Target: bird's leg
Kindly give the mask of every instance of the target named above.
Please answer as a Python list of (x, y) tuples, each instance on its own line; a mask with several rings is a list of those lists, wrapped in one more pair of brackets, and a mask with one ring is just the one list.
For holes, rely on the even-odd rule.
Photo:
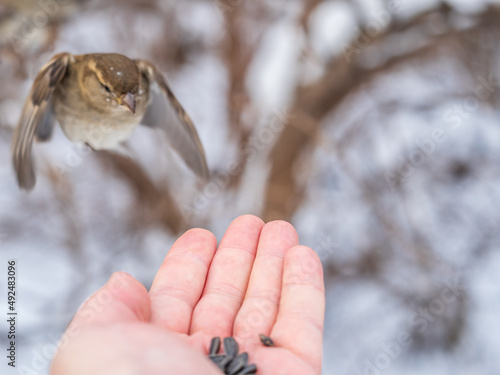
[(84, 143), (91, 149), (91, 150), (95, 152), (96, 150), (87, 142)]

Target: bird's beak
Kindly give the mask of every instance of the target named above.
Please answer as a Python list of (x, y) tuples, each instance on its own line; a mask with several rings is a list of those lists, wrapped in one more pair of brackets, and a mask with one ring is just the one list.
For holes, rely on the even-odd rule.
[(130, 92), (125, 95), (121, 97), (121, 99), (120, 104), (124, 106), (134, 114), (135, 114), (135, 109), (136, 105), (135, 96), (131, 93)]

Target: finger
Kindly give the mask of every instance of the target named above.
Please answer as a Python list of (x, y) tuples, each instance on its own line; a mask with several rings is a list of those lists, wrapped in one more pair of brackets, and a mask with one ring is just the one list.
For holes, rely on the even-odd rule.
[(226, 231), (212, 263), (203, 295), (194, 312), (191, 329), (191, 333), (201, 332), (208, 335), (219, 336), (231, 336), (235, 317), (240, 307), (247, 288), (248, 281), (254, 259), (261, 230), (264, 224), (261, 219), (250, 215), (245, 215), (234, 220)]
[(281, 293), (283, 273), (284, 258), (287, 251), (298, 243), (298, 235), (292, 225), (284, 221), (274, 221), (265, 225), (261, 232), (256, 256), (244, 301), (235, 321), (234, 334), (240, 341), (250, 340), (259, 341), (259, 333), (269, 335), (274, 324), (278, 310)]
[(150, 289), (151, 305), (151, 321), (173, 332), (188, 333), (194, 307), (200, 298), (205, 284), (208, 271), (217, 246), (216, 240), (211, 232), (201, 229), (192, 229), (187, 232), (176, 241), (168, 253), (156, 276)]
[(150, 300), (146, 288), (129, 274), (122, 272), (118, 272), (113, 274), (105, 285), (86, 300), (78, 311), (68, 327), (68, 330), (74, 330), (85, 326), (108, 325), (112, 323), (131, 322), (137, 321), (144, 322), (149, 320), (150, 312)]
[(322, 265), (316, 253), (308, 247), (296, 246), (289, 250), (285, 257), (282, 293), (277, 319), (272, 331), (271, 336), (277, 346), (289, 349), (316, 369), (321, 369), (322, 338), (325, 304), (325, 296)]

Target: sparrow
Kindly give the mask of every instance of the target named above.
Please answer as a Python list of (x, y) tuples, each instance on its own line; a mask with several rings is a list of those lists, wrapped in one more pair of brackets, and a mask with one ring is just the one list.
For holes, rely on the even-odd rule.
[(14, 133), (12, 144), (12, 158), (19, 185), (22, 189), (30, 190), (34, 187), (36, 180), (32, 155), (33, 140), (46, 141), (50, 139), (56, 119), (69, 140), (75, 143), (86, 144), (94, 150), (115, 150), (130, 137), (133, 130), (140, 124), (150, 127), (162, 129), (166, 134), (170, 144), (188, 166), (198, 176), (206, 180), (208, 171), (204, 150), (192, 121), (174, 95), (160, 71), (150, 62), (143, 60), (134, 60), (117, 53), (73, 55), (69, 53), (59, 53), (43, 66), (37, 75), (24, 105), (20, 119)]

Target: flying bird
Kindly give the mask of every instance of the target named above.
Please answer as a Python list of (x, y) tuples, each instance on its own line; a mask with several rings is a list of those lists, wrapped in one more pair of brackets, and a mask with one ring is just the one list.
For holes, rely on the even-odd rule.
[(118, 53), (73, 55), (69, 53), (62, 53), (55, 56), (41, 68), (33, 84), (14, 134), (12, 145), (12, 158), (19, 185), (22, 189), (30, 190), (34, 187), (36, 180), (32, 151), (33, 140), (46, 141), (50, 139), (56, 119), (69, 141), (86, 144), (94, 150), (114, 150), (130, 137), (133, 130), (140, 124), (164, 130), (171, 146), (197, 176), (207, 179), (208, 171), (204, 150), (192, 121), (174, 95), (163, 76), (153, 64), (144, 60), (134, 60)]

